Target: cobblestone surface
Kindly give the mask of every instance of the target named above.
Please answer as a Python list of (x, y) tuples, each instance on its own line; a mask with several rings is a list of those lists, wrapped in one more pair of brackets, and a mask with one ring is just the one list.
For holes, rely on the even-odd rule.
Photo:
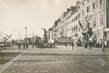
[(109, 65), (108, 56), (94, 55), (74, 55), (73, 53), (74, 51), (70, 49), (55, 49), (51, 48), (47, 49), (48, 48), (44, 49), (34, 48), (36, 49), (30, 49), (21, 55), (17, 60), (13, 61), (13, 62), (9, 67), (5, 69), (2, 73), (108, 73), (109, 71), (108, 72), (109, 68)]

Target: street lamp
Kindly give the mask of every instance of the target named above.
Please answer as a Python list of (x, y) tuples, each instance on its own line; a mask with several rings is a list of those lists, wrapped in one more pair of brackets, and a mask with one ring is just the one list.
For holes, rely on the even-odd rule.
[(25, 48), (27, 49), (28, 48), (27, 37), (27, 27), (25, 27), (25, 37), (24, 42), (25, 40), (24, 47)]
[(25, 27), (25, 40), (27, 37), (27, 27)]

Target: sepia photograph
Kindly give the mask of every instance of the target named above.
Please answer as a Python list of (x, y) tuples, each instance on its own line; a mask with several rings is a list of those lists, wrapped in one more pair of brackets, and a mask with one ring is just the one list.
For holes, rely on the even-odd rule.
[(0, 0), (0, 73), (109, 73), (109, 0)]

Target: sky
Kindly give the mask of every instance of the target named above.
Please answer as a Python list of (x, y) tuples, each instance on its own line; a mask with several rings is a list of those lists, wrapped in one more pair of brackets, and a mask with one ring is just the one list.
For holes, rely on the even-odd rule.
[(4, 32), (8, 34), (11, 34), (12, 36), (12, 38), (23, 38), (24, 36), (25, 31), (25, 27), (27, 27), (27, 32), (28, 36), (32, 36), (33, 34), (36, 35), (42, 36), (43, 34), (43, 30), (40, 28), (45, 28), (47, 29), (51, 27), (52, 27), (53, 24), (55, 20), (57, 20), (63, 12), (65, 12), (67, 8), (71, 7), (70, 6), (75, 4), (75, 0), (0, 0), (0, 32)]

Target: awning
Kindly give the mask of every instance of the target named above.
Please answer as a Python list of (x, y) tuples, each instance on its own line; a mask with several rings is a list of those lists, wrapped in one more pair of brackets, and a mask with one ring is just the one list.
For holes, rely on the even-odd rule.
[(71, 37), (62, 37), (61, 39), (60, 37), (57, 41), (57, 42), (62, 43), (70, 43), (71, 41)]

